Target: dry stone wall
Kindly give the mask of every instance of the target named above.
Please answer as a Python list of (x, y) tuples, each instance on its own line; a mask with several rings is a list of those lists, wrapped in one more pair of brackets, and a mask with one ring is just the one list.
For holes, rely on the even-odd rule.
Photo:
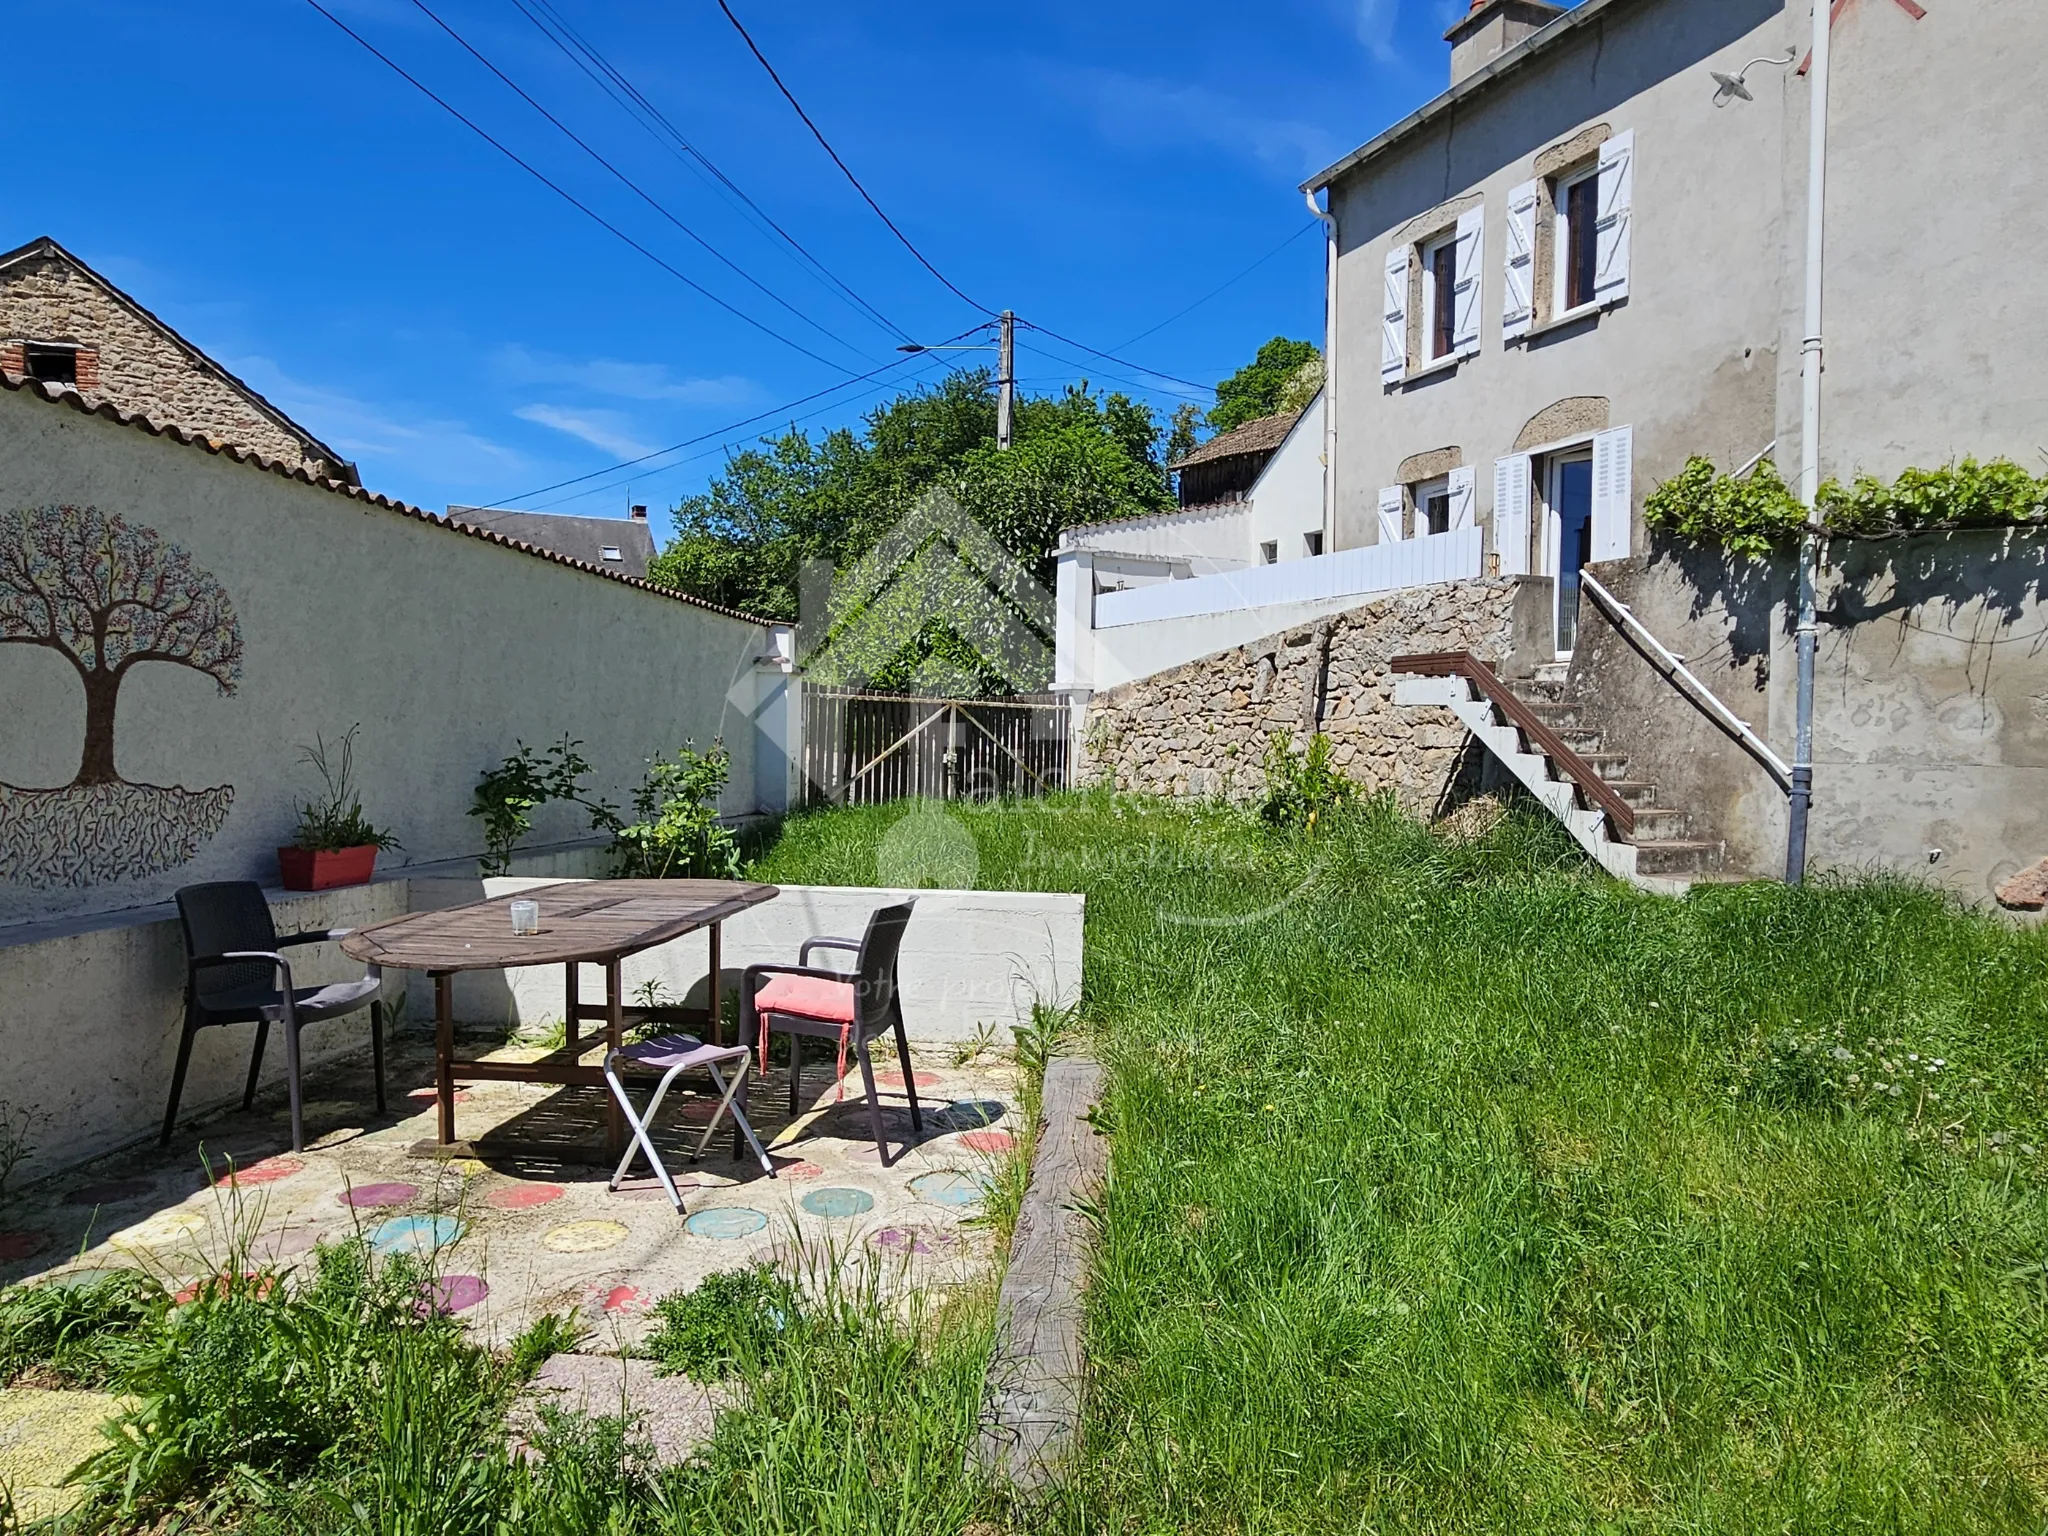
[(60, 259), (48, 257), (18, 262), (0, 281), (0, 340), (58, 342), (97, 349), (97, 377), (82, 362), (78, 387), (90, 402), (110, 401), (120, 409), (252, 451), (320, 476), (341, 472), (229, 380), (206, 368), (111, 293)]
[(1317, 729), (1331, 737), (1335, 765), (1371, 793), (1391, 789), (1406, 809), (1425, 814), (1440, 802), (1461, 765), (1467, 732), (1448, 709), (1396, 707), (1389, 660), (1403, 654), (1466, 650), (1499, 666), (1513, 651), (1515, 581), (1502, 578), (1447, 583), (1409, 590), (1095, 695), (1088, 707), (1080, 767), (1081, 781), (1182, 799), (1252, 800), (1264, 792), (1264, 756), (1273, 733), (1284, 732), (1299, 751)]

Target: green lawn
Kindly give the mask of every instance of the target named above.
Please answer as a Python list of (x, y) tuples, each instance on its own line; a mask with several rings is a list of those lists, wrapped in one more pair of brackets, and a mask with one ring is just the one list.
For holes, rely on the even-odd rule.
[[(1112, 1068), (1113, 1166), (1088, 1314), (1095, 1378), (1084, 1465), (1039, 1527), (1079, 1532), (2042, 1530), (2048, 1503), (2048, 1186), (2048, 952), (2041, 938), (1901, 881), (1706, 887), (1684, 902), (1645, 897), (1592, 874), (1548, 823), (1510, 821), (1479, 842), (1449, 842), (1375, 807), (1282, 835), (1235, 814), (1076, 797), (1048, 804), (951, 811), (972, 833), (982, 886), (1086, 891), (1089, 898), (1083, 1031)], [(758, 865), (767, 879), (867, 884), (900, 807), (799, 817)]]

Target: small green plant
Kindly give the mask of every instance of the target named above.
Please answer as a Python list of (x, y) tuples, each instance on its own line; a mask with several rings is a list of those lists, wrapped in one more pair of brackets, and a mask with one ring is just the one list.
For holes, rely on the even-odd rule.
[(44, 1383), (98, 1387), (115, 1378), (137, 1334), (160, 1319), (169, 1302), (162, 1285), (138, 1271), (118, 1267), (77, 1283), (24, 1285), (0, 1293), (0, 1382), (10, 1381), (25, 1371), (34, 1371)]
[(694, 1290), (665, 1296), (654, 1308), (655, 1327), (642, 1348), (665, 1374), (681, 1374), (703, 1382), (722, 1380), (744, 1370), (757, 1370), (771, 1363), (796, 1334), (803, 1319), (797, 1289), (771, 1265), (759, 1264), (709, 1275)]
[[(1830, 478), (1817, 489), (1816, 504), (1824, 532), (1838, 536), (1882, 536), (1906, 532), (2036, 525), (2048, 521), (2048, 477), (2037, 478), (2010, 460), (1963, 460), (1933, 469), (1907, 469), (1889, 484), (1872, 475), (1858, 474), (1848, 486)], [(1745, 476), (1722, 475), (1706, 457), (1693, 456), (1679, 473), (1652, 490), (1645, 503), (1645, 523), (1691, 540), (1719, 544), (1737, 554), (1758, 557), (1798, 539), (1806, 522), (1806, 511), (1770, 459), (1761, 460)]]
[(507, 1364), (510, 1374), (518, 1381), (527, 1381), (554, 1355), (573, 1352), (588, 1332), (571, 1315), (549, 1312), (538, 1317), (514, 1338), (507, 1352)]
[(1327, 735), (1317, 732), (1311, 739), (1305, 751), (1297, 755), (1286, 732), (1275, 732), (1270, 739), (1264, 765), (1267, 788), (1258, 808), (1261, 819), (1273, 826), (1295, 830), (1309, 830), (1336, 808), (1353, 804), (1358, 799), (1358, 788), (1332, 765), (1332, 745)]
[(643, 782), (633, 794), (634, 822), (614, 828), (612, 850), (613, 873), (620, 877), (657, 878), (736, 878), (741, 854), (733, 831), (718, 820), (717, 798), (730, 776), (730, 756), (718, 741), (701, 754), (688, 742), (670, 759), (651, 759)]
[(532, 827), (532, 812), (550, 802), (570, 802), (586, 808), (594, 830), (612, 830), (618, 827), (617, 813), (608, 804), (584, 797), (581, 780), (592, 768), (581, 752), (582, 743), (565, 734), (561, 741), (539, 753), (517, 740), (515, 752), (480, 776), (468, 815), (484, 822), (485, 850), (478, 863), (484, 876), (503, 875), (508, 871), (513, 850)]
[(314, 745), (300, 745), (300, 760), (313, 768), (324, 786), (320, 796), (300, 802), (293, 846), (309, 851), (330, 852), (372, 845), (385, 851), (402, 846), (394, 834), (376, 827), (366, 818), (353, 779), (353, 751), (362, 726), (354, 723), (331, 751), (317, 732)]

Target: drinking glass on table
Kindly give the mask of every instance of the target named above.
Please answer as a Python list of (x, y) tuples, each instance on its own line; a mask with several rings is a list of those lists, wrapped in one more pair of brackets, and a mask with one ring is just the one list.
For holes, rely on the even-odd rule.
[(532, 935), (540, 932), (539, 905), (537, 901), (529, 899), (519, 899), (511, 902), (509, 906), (512, 930), (515, 935)]

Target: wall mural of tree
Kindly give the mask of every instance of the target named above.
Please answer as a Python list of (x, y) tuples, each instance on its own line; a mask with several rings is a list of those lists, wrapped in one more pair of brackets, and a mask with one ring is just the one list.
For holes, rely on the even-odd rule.
[(0, 784), (0, 878), (34, 887), (96, 885), (154, 874), (189, 860), (224, 822), (234, 795), (231, 784), (199, 790), (134, 783), (119, 776), (116, 754), (117, 705), (128, 676), (147, 663), (181, 666), (209, 677), (223, 696), (234, 693), (241, 673), (242, 641), (233, 606), (218, 580), (154, 530), (94, 507), (62, 506), (15, 510), (0, 517), (0, 645), (36, 646), (54, 652), (74, 671), (83, 692), (85, 730), (79, 765), (68, 786), (39, 789)]

